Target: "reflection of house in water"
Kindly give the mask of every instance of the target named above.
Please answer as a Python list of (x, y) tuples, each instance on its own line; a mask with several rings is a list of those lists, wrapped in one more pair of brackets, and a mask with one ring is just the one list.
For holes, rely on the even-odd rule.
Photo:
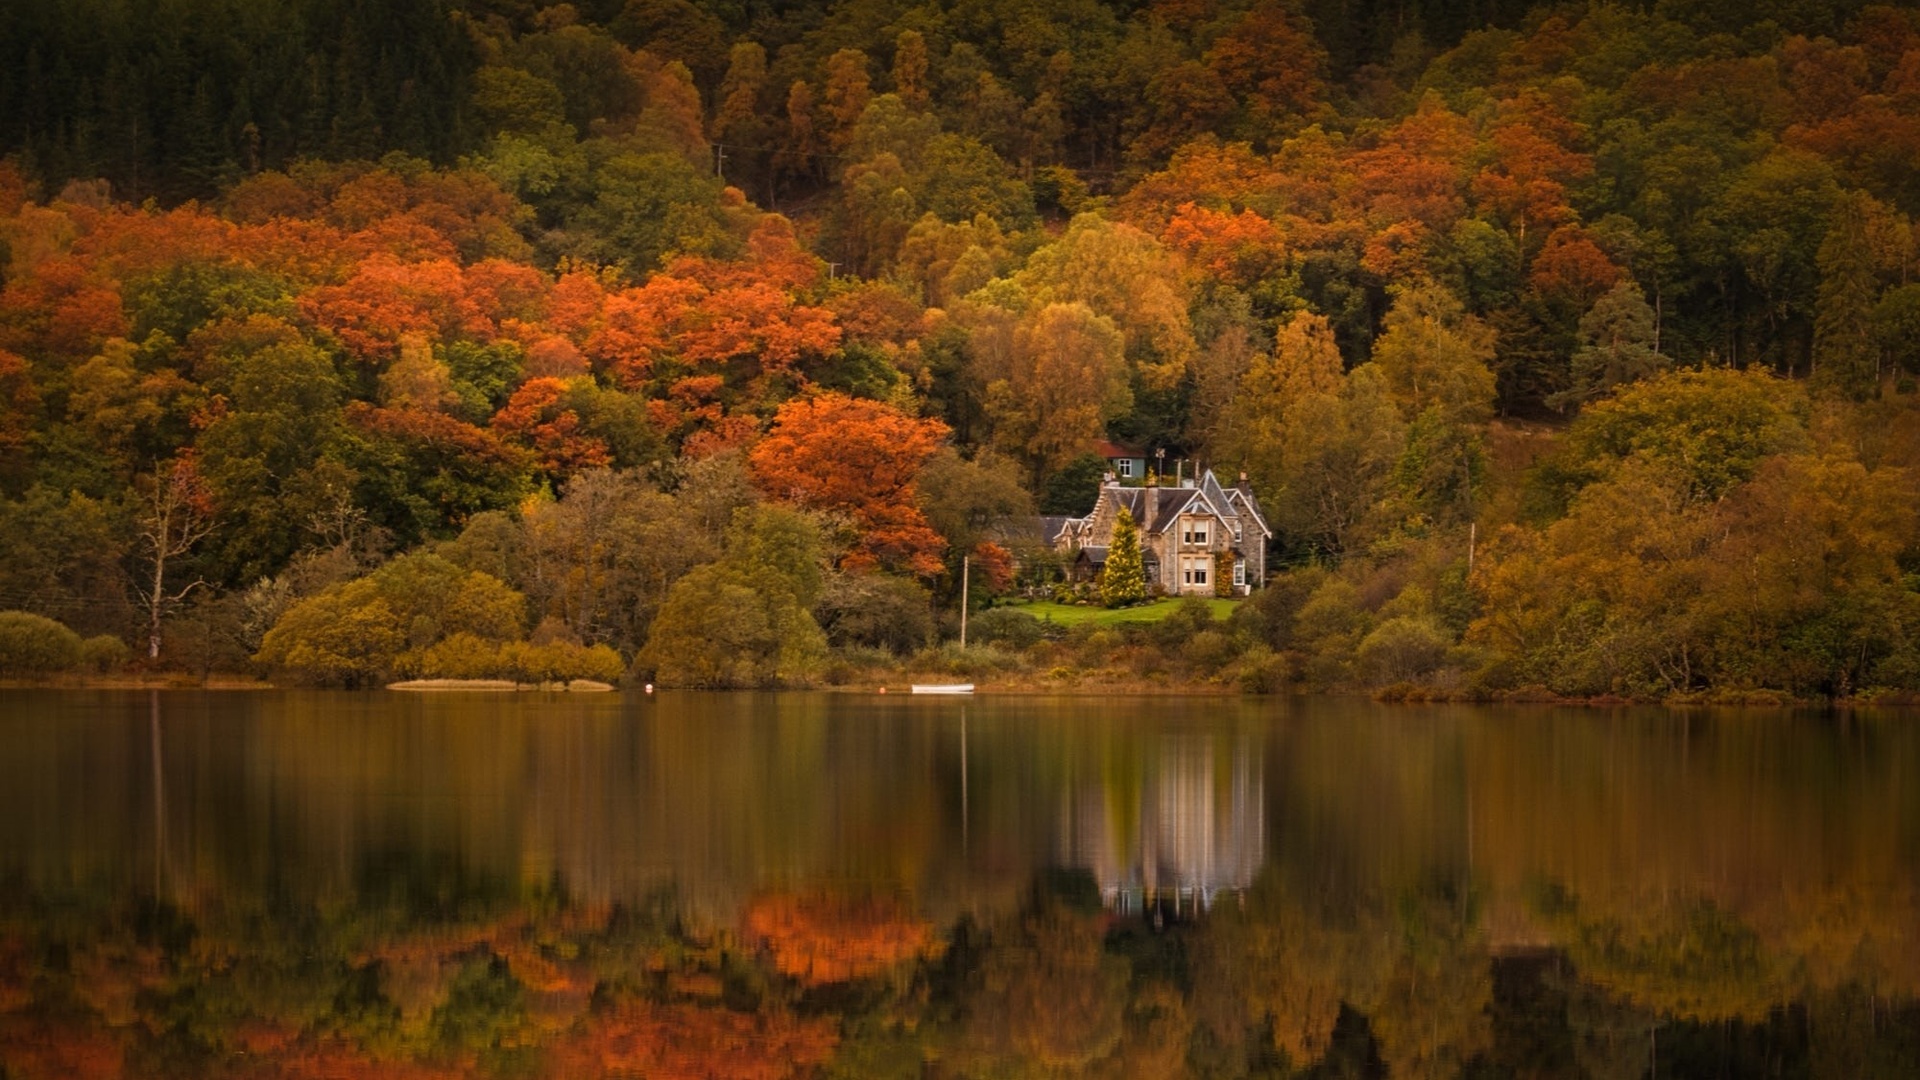
[(1208, 909), (1219, 893), (1248, 888), (1265, 859), (1264, 790), (1260, 759), (1248, 737), (1235, 739), (1230, 761), (1222, 762), (1212, 738), (1170, 737), (1144, 775), (1130, 781), (1089, 785), (1069, 795), (1060, 831), (1063, 863), (1092, 871), (1107, 909), (1125, 915), (1193, 912)]

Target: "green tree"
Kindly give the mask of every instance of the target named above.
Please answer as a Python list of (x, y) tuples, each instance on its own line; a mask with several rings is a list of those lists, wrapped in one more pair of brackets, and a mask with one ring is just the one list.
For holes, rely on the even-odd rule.
[(1770, 455), (1804, 445), (1806, 400), (1798, 385), (1757, 371), (1714, 370), (1673, 372), (1630, 385), (1610, 399), (1586, 409), (1569, 429), (1558, 451), (1533, 476), (1538, 510), (1551, 517), (1560, 517), (1580, 488), (1615, 475), (1627, 462), (1639, 462), (1672, 481), (1686, 502), (1713, 501), (1750, 478), (1761, 460)]
[(1820, 276), (1815, 313), (1811, 384), (1827, 394), (1862, 400), (1873, 395), (1878, 383), (1880, 352), (1874, 340), (1872, 317), (1877, 289), (1867, 227), (1869, 196), (1857, 193), (1839, 199), (1816, 258)]
[(1665, 368), (1667, 361), (1656, 349), (1657, 338), (1654, 315), (1637, 284), (1624, 279), (1595, 302), (1580, 322), (1581, 348), (1572, 356), (1568, 389), (1547, 399), (1549, 405), (1559, 408), (1582, 402), (1616, 387), (1648, 377)]
[(458, 634), (496, 645), (520, 637), (526, 614), (525, 598), (495, 577), (461, 567), (434, 554), (414, 554), (395, 559), (368, 576), (334, 586), (291, 607), (266, 634), (256, 661), (312, 682), (329, 685), (366, 686), (415, 669), (429, 649)]
[(670, 589), (634, 665), (663, 685), (722, 688), (790, 685), (807, 680), (824, 656), (827, 640), (810, 612), (820, 598), (823, 582), (819, 528), (812, 518), (800, 511), (770, 505), (739, 511), (724, 559), (693, 569)]
[(1146, 599), (1147, 587), (1138, 529), (1129, 510), (1123, 506), (1118, 511), (1106, 564), (1100, 580), (1101, 600), (1106, 607), (1121, 607)]
[(0, 615), (0, 676), (36, 676), (71, 670), (80, 664), (82, 657), (82, 640), (74, 631), (52, 619), (22, 611), (2, 611)]
[(696, 168), (677, 152), (618, 152), (593, 170), (594, 197), (571, 217), (569, 226), (577, 253), (599, 263), (619, 266), (636, 277), (657, 268), (665, 256), (680, 252), (723, 255), (738, 249), (737, 238), (729, 231), (718, 206), (723, 182)]
[(1920, 373), (1920, 282), (1887, 288), (1873, 310), (1871, 317), (1876, 337), (1890, 360), (1908, 373)]
[(315, 502), (304, 506), (296, 493), (325, 487), (313, 469), (340, 445), (339, 404), (345, 392), (330, 356), (284, 329), (291, 338), (240, 353), (222, 365), (226, 373), (211, 384), (226, 396), (227, 409), (202, 432), (198, 442), (200, 466), (222, 510), (222, 529), (208, 540), (212, 576), (227, 585), (246, 584), (279, 570), (300, 547), (312, 539), (306, 526)]
[(1041, 513), (1051, 515), (1083, 516), (1093, 510), (1109, 464), (1105, 459), (1094, 453), (1086, 452), (1078, 456), (1048, 477), (1039, 508)]

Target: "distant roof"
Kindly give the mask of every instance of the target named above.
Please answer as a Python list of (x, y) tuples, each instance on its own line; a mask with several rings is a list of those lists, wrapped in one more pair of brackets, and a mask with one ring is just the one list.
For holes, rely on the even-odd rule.
[(1084, 560), (1095, 566), (1103, 565), (1107, 560), (1108, 546), (1084, 545), (1078, 549), (1077, 560)]
[(1124, 458), (1132, 458), (1141, 459), (1147, 456), (1144, 451), (1128, 447), (1106, 440), (1098, 440), (1095, 445), (1095, 452), (1105, 459)]
[(1050, 545), (1055, 544), (1075, 519), (1069, 516), (1059, 515), (1043, 515), (1038, 518), (1041, 536), (1044, 542)]

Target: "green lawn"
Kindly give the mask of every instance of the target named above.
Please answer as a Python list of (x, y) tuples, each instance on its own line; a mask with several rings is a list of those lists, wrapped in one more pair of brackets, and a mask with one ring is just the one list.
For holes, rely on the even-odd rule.
[[(1039, 619), (1068, 627), (1088, 623), (1107, 625), (1156, 622), (1170, 615), (1180, 603), (1179, 599), (1167, 598), (1150, 603), (1121, 609), (1108, 609), (1096, 606), (1065, 605), (1046, 601), (1010, 601), (1000, 605), (1028, 613)], [(1239, 601), (1223, 599), (1207, 599), (1216, 620), (1225, 620)]]

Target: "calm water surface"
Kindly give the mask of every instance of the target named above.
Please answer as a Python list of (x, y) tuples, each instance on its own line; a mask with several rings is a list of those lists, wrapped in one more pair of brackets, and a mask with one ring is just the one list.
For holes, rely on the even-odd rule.
[(1382, 707), (1362, 702), (1172, 698), (935, 700), (853, 695), (456, 695), (0, 691), (0, 1077), (1002, 1077), (1029, 1076), (1920, 1077), (1920, 717), (1690, 711)]

